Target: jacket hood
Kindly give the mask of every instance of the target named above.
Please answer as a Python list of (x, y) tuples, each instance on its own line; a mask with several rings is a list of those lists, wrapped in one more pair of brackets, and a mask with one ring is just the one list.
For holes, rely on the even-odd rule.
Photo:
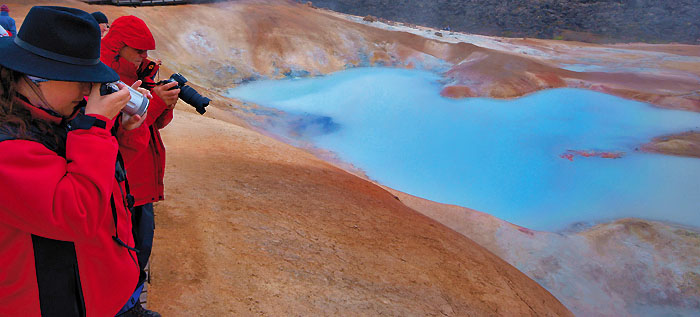
[(123, 16), (114, 20), (108, 32), (101, 42), (101, 52), (100, 57), (101, 61), (116, 71), (122, 81), (130, 85), (137, 80), (137, 66), (125, 60), (119, 56), (119, 51), (125, 46), (129, 46), (135, 49), (142, 50), (151, 50), (155, 49), (155, 41), (149, 29), (144, 21), (134, 16)]
[(116, 19), (110, 27), (109, 31), (102, 41), (102, 46), (108, 46), (109, 49), (118, 53), (119, 50), (126, 45), (138, 50), (154, 50), (156, 47), (154, 38), (148, 27), (144, 21), (134, 16), (123, 16)]

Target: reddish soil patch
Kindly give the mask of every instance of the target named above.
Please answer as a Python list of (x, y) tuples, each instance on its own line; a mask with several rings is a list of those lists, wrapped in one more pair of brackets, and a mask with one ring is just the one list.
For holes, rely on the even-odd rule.
[(470, 88), (466, 86), (446, 86), (440, 93), (441, 96), (446, 97), (453, 98), (457, 98), (476, 97), (476, 93), (475, 95)]

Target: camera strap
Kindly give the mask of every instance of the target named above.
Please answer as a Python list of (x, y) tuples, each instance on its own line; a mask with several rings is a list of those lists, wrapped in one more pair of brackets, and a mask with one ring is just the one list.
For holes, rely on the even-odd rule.
[[(126, 175), (126, 171), (124, 167), (123, 159), (120, 152), (117, 152), (117, 158), (115, 168), (115, 178), (119, 183), (124, 182), (126, 193), (122, 192), (122, 202), (127, 212), (131, 214), (134, 202), (134, 198), (130, 193), (128, 182)], [(140, 251), (133, 247), (128, 246), (124, 241), (119, 238), (118, 233), (118, 218), (116, 204), (114, 198), (114, 194), (110, 198), (110, 202), (112, 210), (113, 219), (115, 224), (115, 234), (111, 237), (117, 244), (125, 248), (138, 254)], [(129, 254), (132, 260), (138, 267), (138, 263), (130, 253)]]
[(142, 80), (141, 87), (150, 90), (154, 88), (157, 84), (155, 78), (158, 73), (159, 69), (159, 65), (154, 61), (144, 60), (137, 71), (137, 80)]

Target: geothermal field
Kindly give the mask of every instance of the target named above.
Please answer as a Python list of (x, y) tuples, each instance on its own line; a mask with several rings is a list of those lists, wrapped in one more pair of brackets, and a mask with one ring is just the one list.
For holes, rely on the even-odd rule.
[(243, 85), (228, 92), (227, 96), (273, 107), (292, 114), (284, 132), (276, 122), (272, 131), (286, 134), (288, 138), (307, 140), (320, 148), (334, 151), (339, 159), (353, 164), (379, 183), (404, 192), (439, 202), (486, 210), (492, 215), (512, 223), (538, 230), (558, 231), (573, 223), (602, 221), (626, 217), (638, 217), (676, 222), (700, 227), (699, 196), (700, 164), (697, 159), (639, 152), (639, 146), (655, 136), (682, 132), (699, 128), (700, 113), (660, 109), (647, 104), (588, 90), (565, 88), (549, 89), (514, 99), (502, 100), (485, 98), (451, 99), (440, 96), (439, 76), (430, 72), (389, 68), (358, 68), (311, 79), (294, 79), (263, 81)]
[(200, 4), (136, 7), (87, 4), (76, 0), (40, 1), (9, 1), (18, 24), (32, 5), (62, 5), (103, 12), (111, 19), (134, 14), (148, 23), (158, 47), (148, 55), (162, 60), (161, 80), (178, 71), (189, 79), (192, 87), (213, 100), (204, 116), (179, 100), (173, 122), (162, 131), (167, 153), (164, 201), (156, 204), (156, 229), (146, 306), (168, 316), (211, 315), (215, 316), (306, 315), (493, 316), (700, 316), (700, 45), (630, 43), (598, 44), (570, 41), (487, 36), (434, 29), (412, 24), (344, 14), (292, 1), (222, 1)]

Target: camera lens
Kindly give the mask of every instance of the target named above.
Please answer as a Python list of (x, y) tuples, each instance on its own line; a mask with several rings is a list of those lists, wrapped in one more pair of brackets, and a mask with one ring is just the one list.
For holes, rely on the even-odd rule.
[(148, 108), (149, 100), (136, 90), (132, 88), (127, 86), (130, 94), (130, 99), (125, 107), (121, 111), (129, 115), (138, 115), (143, 116), (146, 112)]
[(130, 94), (130, 99), (125, 106), (121, 111), (126, 114), (131, 116), (134, 115), (138, 115), (143, 116), (146, 112), (148, 107), (149, 101), (146, 97), (144, 97), (141, 93), (122, 82), (118, 81), (113, 83), (104, 83), (100, 88), (100, 94), (104, 96), (119, 91), (118, 83), (124, 84), (127, 88)]
[(175, 73), (171, 75), (170, 80), (178, 82), (178, 86), (184, 86), (187, 82), (188, 80), (182, 75), (178, 73)]
[(201, 95), (194, 89), (187, 85), (183, 85), (178, 96), (181, 99), (185, 102), (196, 108), (197, 112), (203, 115), (206, 111), (205, 107), (209, 105), (210, 99), (205, 97)]

